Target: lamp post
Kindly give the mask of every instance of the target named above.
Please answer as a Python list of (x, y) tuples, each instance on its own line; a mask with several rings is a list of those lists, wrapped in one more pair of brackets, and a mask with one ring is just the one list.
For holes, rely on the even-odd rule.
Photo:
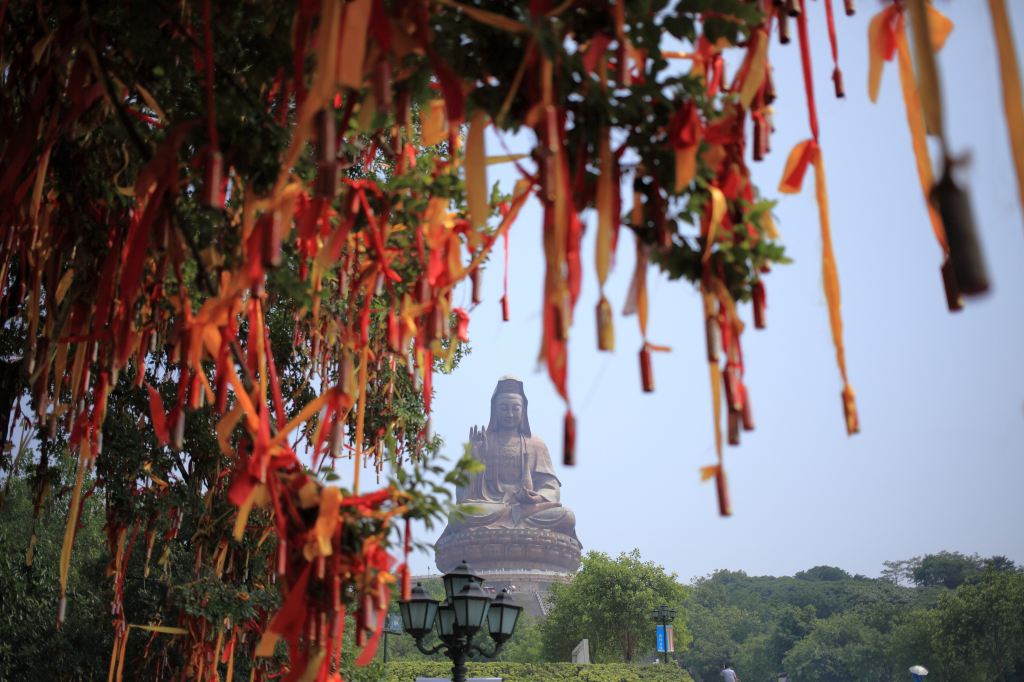
[(668, 663), (670, 659), (669, 654), (669, 635), (668, 626), (674, 621), (676, 614), (676, 610), (664, 604), (663, 604), (651, 611), (651, 619), (663, 628), (664, 635), (665, 663)]
[(402, 634), (401, 628), (402, 624), (400, 616), (391, 613), (386, 616), (385, 625), (383, 631), (384, 659), (384, 663), (387, 663), (389, 659), (388, 648), (388, 636)]
[[(522, 607), (513, 603), (512, 596), (505, 590), (495, 598), (490, 597), (481, 587), (483, 580), (471, 572), (464, 560), (457, 568), (443, 577), (446, 594), (446, 600), (440, 603), (429, 596), (420, 583), (413, 589), (409, 600), (399, 602), (403, 626), (406, 632), (414, 637), (418, 650), (428, 656), (441, 651), (453, 662), (453, 682), (466, 682), (466, 657), (474, 651), (488, 658), (496, 657), (515, 629)], [(487, 651), (472, 643), (473, 636), (485, 625), (496, 646), (492, 651)], [(435, 628), (442, 643), (430, 649), (423, 644), (423, 639)]]

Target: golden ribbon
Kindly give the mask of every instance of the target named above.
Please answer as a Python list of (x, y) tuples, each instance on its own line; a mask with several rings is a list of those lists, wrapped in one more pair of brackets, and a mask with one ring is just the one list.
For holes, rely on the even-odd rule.
[(813, 165), (815, 172), (816, 198), (818, 206), (822, 245), (822, 273), (824, 289), (828, 306), (830, 326), (837, 361), (843, 384), (842, 394), (846, 419), (846, 428), (849, 435), (859, 432), (859, 427), (853, 390), (848, 379), (843, 338), (840, 287), (831, 236), (826, 179), (822, 152), (815, 141), (808, 140), (798, 144), (791, 153), (779, 189), (780, 193), (797, 193), (801, 189), (804, 172), (808, 165)]
[(1003, 95), (1003, 102), (1017, 178), (1019, 196), (1022, 210), (1024, 210), (1024, 105), (1022, 105), (1022, 91), (1021, 80), (1010, 23), (1004, 0), (989, 0), (999, 60)]
[[(934, 183), (933, 179), (932, 164), (928, 150), (925, 111), (915, 80), (902, 10), (894, 4), (875, 15), (869, 26), (869, 96), (872, 102), (877, 101), (883, 64), (891, 55), (885, 47), (894, 47), (897, 56), (900, 82), (919, 180), (934, 234), (944, 254), (948, 253), (945, 231), (938, 213), (930, 201), (930, 193)], [(929, 22), (932, 50), (939, 50), (952, 28), (952, 23), (929, 6)], [(936, 95), (932, 94), (927, 96), (930, 103)], [(938, 106), (932, 101), (928, 109)]]

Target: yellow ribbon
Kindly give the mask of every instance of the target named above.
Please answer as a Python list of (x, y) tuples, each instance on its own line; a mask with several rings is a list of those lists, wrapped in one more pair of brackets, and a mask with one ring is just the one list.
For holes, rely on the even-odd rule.
[(1022, 210), (1024, 210), (1024, 105), (1022, 105), (1022, 90), (1021, 81), (1010, 23), (1004, 0), (989, 0), (1000, 67), (1004, 108), (1011, 145), (1012, 154), (1017, 176), (1019, 196)]
[(445, 104), (443, 99), (434, 99), (427, 103), (421, 110), (421, 141), (423, 145), (428, 147), (433, 146), (443, 141), (447, 138), (449, 130), (448, 123), (445, 113)]
[(313, 537), (308, 540), (303, 550), (303, 554), (307, 561), (311, 561), (317, 557), (326, 557), (332, 554), (331, 540), (338, 525), (340, 504), (342, 497), (340, 489), (333, 486), (327, 486), (320, 491), (319, 510), (312, 534)]
[(853, 390), (849, 382), (846, 366), (841, 311), (841, 301), (839, 279), (832, 245), (826, 181), (823, 157), (820, 147), (811, 140), (800, 143), (793, 149), (779, 190), (784, 193), (800, 192), (804, 175), (794, 172), (794, 168), (807, 150), (805, 145), (815, 145), (810, 150), (809, 164), (813, 165), (815, 172), (816, 198), (818, 206), (822, 245), (822, 270), (823, 284), (829, 311), (830, 327), (838, 366), (843, 384), (843, 395), (848, 436), (859, 431), (856, 421), (856, 410)]
[(371, 12), (373, 6), (371, 0), (355, 0), (344, 4), (344, 11), (343, 34), (339, 43), (337, 81), (343, 86), (357, 90), (362, 86), (368, 28)]
[(68, 518), (60, 557), (59, 570), (59, 588), (60, 602), (58, 618), (59, 623), (63, 621), (66, 602), (66, 593), (72, 549), (76, 532), (80, 505), (81, 493), (86, 465), (86, 456), (80, 456), (76, 475), (76, 479), (69, 507)]
[(468, 216), (470, 224), (475, 230), (485, 227), (490, 210), (487, 194), (486, 151), (484, 136), (484, 132), (488, 124), (486, 114), (483, 110), (479, 110), (472, 116), (466, 141), (465, 158), (465, 183), (467, 199)]
[(726, 212), (727, 205), (725, 196), (718, 187), (709, 186), (711, 198), (711, 212), (709, 218), (709, 225), (702, 261), (706, 263), (710, 259), (712, 246), (716, 237), (717, 231)]
[(746, 61), (749, 65), (745, 79), (741, 87), (739, 95), (741, 104), (744, 109), (748, 109), (756, 94), (763, 84), (767, 74), (767, 52), (769, 40), (766, 30), (755, 30), (751, 35)]
[(114, 680), (121, 680), (123, 676), (124, 655), (126, 650), (127, 641), (131, 628), (163, 634), (178, 635), (184, 635), (188, 632), (185, 628), (152, 624), (139, 625), (135, 624), (128, 624), (124, 632), (115, 638), (110, 663), (108, 675), (108, 682), (114, 682)]
[[(900, 82), (918, 175), (933, 232), (944, 254), (948, 252), (945, 232), (939, 215), (929, 199), (933, 183), (932, 164), (928, 150), (925, 111), (915, 78), (903, 19), (901, 14), (896, 20), (895, 37)], [(892, 19), (893, 13), (901, 11), (894, 6), (878, 12), (869, 25), (869, 97), (874, 102), (877, 98), (884, 58), (884, 24)], [(931, 47), (934, 51), (940, 49), (952, 28), (952, 23), (930, 6), (928, 10)], [(928, 95), (929, 111), (937, 106), (934, 93)], [(934, 82), (930, 87), (935, 90)], [(931, 114), (937, 118), (939, 114)]]

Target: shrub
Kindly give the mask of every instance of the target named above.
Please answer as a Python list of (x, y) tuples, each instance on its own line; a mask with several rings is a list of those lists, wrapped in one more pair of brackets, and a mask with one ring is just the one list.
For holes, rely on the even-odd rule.
[[(692, 678), (684, 671), (676, 666), (662, 665), (640, 665), (620, 663), (608, 664), (540, 663), (522, 663), (502, 662), (472, 663), (468, 663), (469, 677), (500, 677), (506, 682), (692, 682)], [(383, 667), (382, 672), (366, 670), (370, 675), (383, 674), (378, 678), (357, 676), (353, 678), (359, 682), (413, 682), (418, 676), (447, 678), (451, 676), (451, 664), (447, 662), (413, 662), (403, 661), (390, 663)]]

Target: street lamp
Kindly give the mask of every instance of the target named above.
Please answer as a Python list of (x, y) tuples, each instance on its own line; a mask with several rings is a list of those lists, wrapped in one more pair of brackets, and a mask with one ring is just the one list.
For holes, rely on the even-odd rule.
[(448, 646), (455, 642), (455, 615), (454, 608), (448, 599), (447, 599), (439, 605), (437, 614), (436, 627), (439, 638)]
[(514, 604), (511, 593), (505, 588), (491, 603), (487, 616), (488, 620), (488, 628), (490, 635), (499, 645), (504, 643), (511, 638), (523, 607)]
[(410, 600), (399, 602), (401, 616), (404, 630), (416, 638), (419, 639), (427, 635), (432, 628), (438, 611), (438, 602), (430, 597), (419, 583), (412, 591)]
[(445, 574), (442, 578), (446, 594), (450, 598), (454, 595), (458, 595), (466, 584), (473, 582), (482, 585), (483, 579), (473, 574), (464, 560), (450, 572)]
[(665, 663), (668, 663), (670, 659), (669, 652), (669, 633), (668, 626), (675, 621), (676, 614), (676, 610), (664, 604), (663, 604), (651, 611), (651, 619), (663, 628), (664, 636), (664, 643)]
[[(420, 583), (413, 589), (409, 600), (399, 602), (403, 626), (406, 632), (414, 637), (418, 650), (428, 656), (441, 651), (453, 662), (453, 682), (466, 682), (466, 656), (474, 651), (487, 658), (495, 658), (513, 633), (522, 607), (514, 603), (511, 595), (505, 590), (495, 598), (490, 597), (481, 587), (483, 579), (473, 574), (464, 560), (451, 572), (442, 576), (447, 598), (441, 603), (429, 597)], [(473, 636), (485, 625), (495, 644), (494, 650), (489, 652), (472, 643)], [(442, 643), (429, 650), (422, 642), (434, 627)]]

